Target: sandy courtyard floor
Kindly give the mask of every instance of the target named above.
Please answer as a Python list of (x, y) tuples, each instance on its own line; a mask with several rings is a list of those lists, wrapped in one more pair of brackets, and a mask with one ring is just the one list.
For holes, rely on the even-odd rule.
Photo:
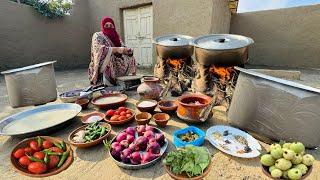
[[(149, 168), (140, 170), (126, 170), (118, 167), (112, 160), (104, 149), (103, 145), (99, 145), (88, 149), (81, 149), (73, 148), (75, 157), (74, 161), (68, 169), (57, 175), (52, 176), (47, 179), (124, 179), (171, 179), (166, 173), (161, 162)], [(259, 162), (259, 158), (249, 159), (243, 159), (230, 156), (223, 153), (216, 149), (206, 140), (204, 145), (208, 148), (212, 156), (213, 166), (210, 173), (205, 179), (212, 179), (253, 180), (268, 179), (263, 173)], [(8, 137), (4, 136), (0, 136), (0, 179), (31, 179), (15, 172), (10, 163), (10, 155), (12, 148), (22, 139)], [(87, 76), (85, 70), (57, 72), (56, 77), (59, 92), (88, 86)], [(32, 108), (34, 107), (27, 107), (14, 109), (9, 106), (3, 78), (1, 76), (0, 81), (0, 119), (23, 110)], [(176, 148), (172, 143), (172, 132), (189, 125), (184, 122), (173, 116), (165, 128), (161, 128), (164, 132), (169, 141), (168, 152)], [(202, 124), (196, 125), (205, 131), (213, 125), (220, 124), (228, 124), (225, 112), (220, 107), (215, 107), (213, 118)], [(66, 140), (70, 132), (81, 125), (79, 117), (83, 114), (94, 110), (90, 105), (90, 109), (82, 112), (79, 116), (73, 119), (71, 124), (49, 136), (59, 137)], [(315, 180), (320, 180), (320, 150), (309, 150), (306, 152), (314, 155), (317, 160), (314, 164), (313, 173), (306, 179)], [(127, 92), (130, 98), (126, 105), (132, 109), (139, 96), (134, 92)], [(122, 129), (130, 125), (136, 125), (134, 121), (133, 123), (118, 127), (113, 127), (113, 136)], [(268, 145), (260, 141), (261, 145), (265, 148), (268, 148)], [(139, 71), (144, 74), (152, 72), (150, 71)], [(61, 102), (57, 100), (55, 103)], [(155, 125), (153, 121), (151, 125)]]

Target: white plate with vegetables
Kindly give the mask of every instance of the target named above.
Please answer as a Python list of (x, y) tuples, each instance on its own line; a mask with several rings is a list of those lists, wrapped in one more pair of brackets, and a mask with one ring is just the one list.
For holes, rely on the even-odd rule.
[(99, 144), (111, 134), (111, 127), (108, 123), (100, 122), (101, 123), (97, 122), (89, 124), (80, 127), (71, 132), (68, 138), (68, 141), (73, 145), (80, 148), (86, 148)]
[(159, 161), (166, 150), (168, 145), (168, 142), (161, 130), (155, 127), (147, 125), (141, 125), (134, 127), (129, 127), (117, 134), (110, 142), (105, 144), (109, 150), (109, 153), (111, 157), (118, 166), (123, 168), (132, 170), (136, 169), (140, 169), (149, 167), (153, 165)]
[(256, 157), (260, 155), (261, 147), (261, 146), (258, 141), (249, 134), (239, 129), (234, 128), (230, 126), (216, 125), (218, 126), (213, 126), (207, 130), (206, 135), (211, 144), (221, 151), (230, 155), (243, 158), (252, 158)]

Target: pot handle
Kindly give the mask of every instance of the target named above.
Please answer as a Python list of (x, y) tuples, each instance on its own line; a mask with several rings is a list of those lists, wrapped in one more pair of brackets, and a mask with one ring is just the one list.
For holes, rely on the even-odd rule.
[(210, 114), (212, 110), (212, 109), (216, 103), (215, 104), (216, 99), (216, 95), (213, 95), (212, 100), (208, 105), (208, 106), (203, 109), (200, 113), (199, 117), (200, 121), (204, 122), (208, 117)]

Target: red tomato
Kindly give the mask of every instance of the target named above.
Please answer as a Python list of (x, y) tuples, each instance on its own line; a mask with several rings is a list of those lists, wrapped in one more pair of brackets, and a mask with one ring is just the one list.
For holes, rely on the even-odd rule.
[(28, 170), (32, 173), (37, 174), (41, 174), (47, 171), (47, 168), (45, 164), (40, 162), (31, 162), (28, 166)]
[(16, 150), (13, 155), (14, 157), (18, 159), (24, 156), (25, 156), (25, 152), (23, 148), (22, 150), (21, 148), (17, 150)]
[(40, 151), (41, 150), (40, 147), (39, 147), (37, 142), (35, 141), (31, 141), (29, 144), (29, 145), (32, 149), (36, 151)]
[(47, 165), (49, 169), (55, 168), (59, 162), (59, 160), (60, 160), (58, 156), (54, 155), (50, 155), (52, 156), (49, 156), (49, 163)]
[(32, 155), (36, 158), (42, 160), (44, 159), (45, 155), (43, 152), (39, 151), (40, 152), (36, 152)]
[(119, 111), (115, 111), (114, 114), (115, 115), (120, 115), (120, 112)]
[(118, 121), (118, 118), (121, 116), (117, 115), (115, 115), (111, 117), (110, 120), (111, 121)]
[(48, 149), (52, 147), (53, 145), (54, 144), (50, 141), (49, 140), (45, 140), (44, 142), (43, 140), (43, 147), (44, 149)]
[(119, 106), (118, 111), (122, 112), (127, 110), (126, 107), (120, 107)]
[(130, 118), (132, 115), (133, 114), (126, 114), (126, 118)]
[(107, 116), (111, 117), (115, 114), (115, 110), (108, 110), (106, 113)]
[(27, 156), (23, 156), (19, 159), (19, 163), (23, 166), (28, 166), (31, 162)]
[(63, 153), (64, 151), (61, 149), (57, 147), (53, 147), (49, 148), (51, 151), (59, 153)]
[(32, 148), (28, 147), (26, 148), (24, 148), (25, 154), (31, 155), (35, 152)]
[(126, 116), (126, 112), (124, 111), (123, 110), (120, 114), (120, 116)]
[(127, 109), (129, 110), (126, 110), (126, 113), (129, 114), (129, 113), (132, 114), (131, 110)]
[(128, 118), (125, 116), (121, 116), (117, 119), (120, 121), (126, 120)]

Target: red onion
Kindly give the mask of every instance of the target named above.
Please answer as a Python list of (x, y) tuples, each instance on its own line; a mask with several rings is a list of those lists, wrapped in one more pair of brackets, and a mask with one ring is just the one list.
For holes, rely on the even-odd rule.
[(129, 144), (133, 142), (135, 138), (133, 135), (129, 134), (127, 134), (126, 139), (127, 140)]
[(125, 131), (128, 135), (129, 134), (133, 136), (135, 136), (135, 128), (133, 127), (129, 127), (128, 128), (127, 127)]
[(138, 152), (133, 152), (130, 156), (130, 158), (131, 164), (136, 165), (141, 163), (141, 154)]
[(157, 133), (155, 136), (156, 141), (157, 141), (161, 146), (165, 144), (165, 138), (164, 134), (160, 133)]
[(146, 152), (146, 153), (142, 155), (142, 159), (141, 163), (144, 164), (149, 162), (157, 158), (158, 157), (160, 156), (158, 154), (154, 154), (150, 152)]
[(124, 149), (128, 148), (129, 146), (129, 142), (126, 140), (122, 140), (120, 143), (120, 144), (123, 148)]
[(148, 130), (150, 131), (146, 131), (145, 130), (144, 137), (148, 138), (148, 140), (152, 138), (154, 138), (154, 134), (153, 131)]
[(144, 135), (143, 134), (146, 130), (146, 129), (145, 125), (139, 125), (137, 128), (138, 135), (140, 136)]
[(120, 132), (116, 138), (117, 143), (118, 142), (122, 142), (121, 141), (126, 139), (127, 135), (125, 132), (121, 132), (121, 134)]
[(136, 145), (138, 146), (140, 151), (144, 151), (147, 147), (148, 139), (146, 137), (142, 136), (141, 136), (139, 137), (138, 137), (136, 141)]
[(120, 158), (122, 147), (120, 146), (115, 146), (115, 147), (111, 149), (111, 153), (112, 157), (118, 160), (120, 160)]
[(128, 147), (127, 149), (125, 149), (121, 152), (120, 157), (122, 161), (122, 162), (126, 163), (130, 163), (130, 156), (132, 152)]
[(157, 143), (156, 139), (154, 138), (150, 138), (148, 142), (148, 144), (156, 142)]
[(111, 145), (112, 150), (113, 149), (118, 146), (122, 147), (120, 146), (122, 145), (118, 142), (113, 142)]
[(154, 132), (155, 130), (156, 129), (152, 126), (146, 125), (146, 126), (145, 130), (147, 131), (151, 131)]
[(132, 152), (139, 151), (139, 147), (135, 144), (137, 143), (135, 143), (134, 142), (130, 144), (129, 147), (129, 148)]
[(147, 147), (147, 151), (152, 153), (155, 154), (159, 154), (160, 152), (160, 148), (161, 148), (159, 144), (156, 142), (152, 142), (154, 143), (149, 143)]

